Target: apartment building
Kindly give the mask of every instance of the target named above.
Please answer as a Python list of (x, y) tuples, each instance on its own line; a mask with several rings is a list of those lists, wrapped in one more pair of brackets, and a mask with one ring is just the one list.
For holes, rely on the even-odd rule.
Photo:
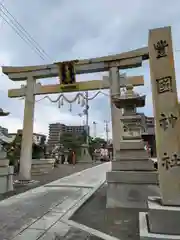
[(62, 124), (60, 123), (51, 123), (53, 124), (49, 124), (49, 129), (48, 146), (48, 150), (52, 150), (53, 147), (57, 144), (59, 144), (61, 136), (62, 133), (66, 133), (70, 132), (72, 133), (81, 134), (85, 131), (88, 131), (89, 133), (89, 127), (88, 125), (88, 130), (85, 125), (75, 126)]

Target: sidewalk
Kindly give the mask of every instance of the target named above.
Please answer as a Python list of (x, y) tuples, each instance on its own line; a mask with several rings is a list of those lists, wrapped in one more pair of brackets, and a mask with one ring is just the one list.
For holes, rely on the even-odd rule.
[(104, 239), (102, 238), (97, 238), (88, 232), (78, 228), (78, 226), (72, 226), (72, 221), (68, 220), (76, 210), (78, 208), (83, 204), (85, 200), (89, 198), (100, 185), (105, 181), (106, 173), (111, 167), (111, 163), (105, 163), (58, 180), (37, 188), (32, 189), (26, 192), (7, 199), (0, 202), (0, 240), (38, 240), (36, 239), (44, 240), (77, 239), (81, 240), (90, 239)]
[[(51, 182), (62, 178), (70, 175), (84, 170), (100, 164), (88, 163), (84, 163), (86, 164), (80, 163), (79, 163), (74, 166), (73, 166), (70, 164), (61, 164), (56, 168), (53, 169), (46, 174), (33, 176), (32, 177), (33, 181), (34, 180), (38, 182), (36, 184), (32, 184), (25, 186), (19, 186), (15, 185), (14, 188), (14, 190), (10, 192), (2, 194), (0, 194), (0, 201), (15, 195), (18, 194), (25, 192), (33, 188), (34, 188), (47, 184)], [(14, 180), (18, 180), (18, 176), (14, 176)]]

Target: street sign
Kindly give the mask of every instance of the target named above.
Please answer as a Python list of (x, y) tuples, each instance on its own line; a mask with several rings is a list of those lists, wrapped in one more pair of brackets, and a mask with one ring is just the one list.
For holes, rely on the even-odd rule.
[(64, 85), (75, 84), (76, 82), (76, 76), (74, 64), (77, 62), (75, 61), (68, 61), (66, 62), (61, 62), (57, 63), (59, 68), (59, 73), (60, 83)]

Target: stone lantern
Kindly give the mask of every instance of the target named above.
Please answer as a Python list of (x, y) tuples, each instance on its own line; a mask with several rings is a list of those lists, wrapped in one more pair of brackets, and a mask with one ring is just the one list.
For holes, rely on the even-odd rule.
[[(11, 143), (14, 139), (14, 137), (10, 138), (12, 137), (5, 136), (1, 131), (0, 133), (0, 192), (1, 194), (6, 192), (14, 190), (13, 189), (13, 180), (14, 168), (13, 166), (9, 166), (9, 159), (7, 158), (7, 154), (3, 147), (3, 143)], [(0, 108), (0, 117), (8, 116), (9, 114), (9, 112), (4, 112), (2, 108)]]
[(136, 111), (136, 107), (144, 107), (145, 103), (145, 95), (141, 96), (133, 91), (133, 85), (127, 85), (125, 94), (119, 97), (113, 98), (113, 102), (118, 109), (123, 108), (123, 112), (121, 120), (124, 124), (124, 129), (125, 131), (121, 142), (119, 151), (116, 151), (116, 161), (112, 161), (112, 171), (107, 173), (107, 181), (108, 185), (107, 192), (107, 207), (110, 208), (118, 207), (133, 208), (146, 208), (147, 204), (146, 202), (149, 195), (159, 195), (158, 180), (157, 172), (155, 171), (153, 161), (149, 158), (149, 154), (144, 148), (145, 144), (141, 136), (141, 117)]
[(124, 132), (123, 139), (139, 139), (141, 138), (141, 134), (144, 130), (141, 124), (141, 115), (137, 113), (137, 107), (144, 107), (145, 105), (145, 95), (142, 95), (142, 96), (137, 93), (136, 94), (133, 90), (133, 86), (129, 84), (129, 85), (126, 86), (126, 91), (124, 95), (120, 95), (122, 96), (119, 98), (113, 98), (113, 101), (116, 107), (120, 109), (123, 109), (123, 114), (120, 120), (123, 122), (124, 127)]

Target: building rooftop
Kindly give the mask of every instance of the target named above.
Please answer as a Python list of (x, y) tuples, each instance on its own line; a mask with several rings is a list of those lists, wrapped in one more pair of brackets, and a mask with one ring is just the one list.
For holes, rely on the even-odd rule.
[[(21, 133), (22, 135), (22, 130), (17, 130), (17, 132), (12, 133), (8, 133), (8, 135), (16, 135), (17, 133)], [(42, 136), (46, 137), (46, 135), (45, 134), (37, 133), (33, 133), (34, 136)]]

